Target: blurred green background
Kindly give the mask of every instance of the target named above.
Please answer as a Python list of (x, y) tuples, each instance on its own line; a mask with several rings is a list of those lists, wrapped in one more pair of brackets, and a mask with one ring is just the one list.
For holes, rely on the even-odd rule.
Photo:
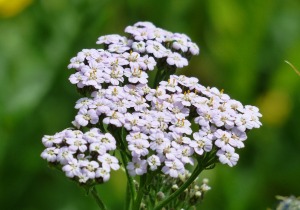
[[(237, 166), (233, 168), (221, 165), (201, 175), (210, 179), (212, 190), (208, 192), (200, 209), (248, 210), (274, 208), (277, 202), (274, 196), (279, 195), (288, 196), (293, 194), (300, 197), (300, 78), (284, 60), (290, 61), (296, 68), (300, 69), (300, 0), (248, 0), (244, 1), (230, 0), (209, 0), (205, 1), (187, 0), (153, 0), (149, 1), (127, 0), (122, 1), (104, 0), (0, 0), (0, 194), (0, 210), (66, 210), (97, 209), (96, 204), (74, 183), (66, 179), (63, 174), (48, 168), (46, 162), (39, 157), (43, 149), (41, 139), (44, 134), (53, 134), (70, 126), (75, 114), (74, 105), (79, 96), (68, 80), (71, 71), (66, 69), (70, 58), (83, 48), (97, 48), (95, 42), (100, 35), (117, 33), (122, 34), (125, 27), (139, 21), (147, 20), (164, 29), (189, 35), (201, 48), (200, 56), (195, 57), (191, 60), (190, 65), (179, 73), (195, 76), (199, 78), (202, 84), (222, 88), (233, 98), (239, 100), (244, 104), (252, 104), (259, 107), (263, 115), (263, 128), (250, 132), (245, 148), (239, 151), (240, 160)], [(116, 172), (108, 183), (98, 188), (104, 200), (112, 210), (121, 209), (125, 192), (125, 179), (122, 172)]]

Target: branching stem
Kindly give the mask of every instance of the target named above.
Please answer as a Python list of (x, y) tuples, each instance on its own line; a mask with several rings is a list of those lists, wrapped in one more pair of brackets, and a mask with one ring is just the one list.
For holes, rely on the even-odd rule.
[(198, 176), (204, 169), (204, 167), (203, 167), (198, 163), (195, 169), (191, 175), (188, 179), (184, 184), (180, 186), (180, 188), (173, 193), (168, 197), (157, 205), (154, 209), (155, 210), (159, 210), (161, 209), (178, 196), (187, 188), (191, 185), (191, 184)]
[(106, 210), (106, 208), (104, 204), (100, 198), (98, 194), (95, 186), (93, 186), (91, 190), (91, 193), (93, 197), (98, 205), (100, 209), (101, 210)]

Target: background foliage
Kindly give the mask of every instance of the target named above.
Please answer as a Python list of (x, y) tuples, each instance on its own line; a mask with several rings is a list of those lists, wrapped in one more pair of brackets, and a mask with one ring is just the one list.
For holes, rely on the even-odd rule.
[[(53, 210), (98, 209), (91, 197), (84, 196), (84, 191), (78, 188), (75, 183), (67, 180), (64, 175), (54, 170), (50, 170), (39, 156), (42, 150), (41, 137), (45, 134), (53, 134), (70, 126), (75, 114), (73, 107), (79, 96), (67, 79), (71, 72), (66, 67), (70, 58), (83, 48), (95, 48), (97, 37), (104, 34), (122, 33), (125, 26), (143, 20), (151, 21), (158, 26), (171, 31), (184, 33), (190, 36), (201, 48), (200, 56), (194, 57), (188, 67), (179, 72), (198, 77), (202, 84), (222, 88), (233, 98), (240, 100), (245, 104), (253, 104), (259, 106), (263, 115), (263, 127), (250, 133), (245, 149), (240, 151), (240, 161), (235, 168), (219, 165), (213, 170), (207, 171), (201, 176), (209, 178), (212, 189), (207, 195), (199, 209), (218, 209), (245, 210), (273, 208), (276, 204), (275, 195), (300, 195), (300, 135), (299, 131), (300, 113), (300, 79), (283, 60), (288, 60), (300, 69), (300, 0), (248, 0), (244, 1), (230, 0), (219, 1), (215, 0), (204, 1), (188, 0), (154, 0), (148, 1), (128, 0), (124, 1), (110, 0), (0, 0), (0, 188), (0, 208), (4, 210)], [(113, 210), (122, 208), (125, 191), (125, 178), (122, 172), (116, 172), (108, 183), (98, 188), (102, 197)]]

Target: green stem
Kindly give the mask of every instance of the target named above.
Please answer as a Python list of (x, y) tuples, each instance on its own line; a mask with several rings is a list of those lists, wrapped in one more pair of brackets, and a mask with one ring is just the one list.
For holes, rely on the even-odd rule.
[(126, 167), (128, 163), (126, 155), (121, 151), (120, 152), (121, 156), (124, 166), (127, 178), (127, 187), (130, 189), (127, 191), (130, 191), (131, 196), (126, 197), (128, 198), (129, 197), (129, 202), (128, 200), (126, 202), (128, 207), (126, 208), (129, 209), (130, 209), (131, 203), (132, 205), (132, 201), (136, 196), (136, 192), (133, 179), (128, 172)]
[(125, 206), (124, 205), (125, 210), (129, 210), (130, 209), (131, 201), (131, 190), (129, 185), (127, 182), (126, 191)]
[(93, 186), (91, 192), (93, 197), (101, 210), (106, 210), (106, 208), (104, 204), (100, 198), (98, 194), (95, 186)]
[(184, 190), (188, 188), (193, 181), (197, 178), (199, 174), (203, 171), (204, 167), (200, 166), (199, 162), (192, 174), (184, 184), (180, 186), (180, 188), (173, 193), (167, 198), (158, 204), (154, 209), (154, 210), (158, 210), (163, 209), (161, 208), (167, 205), (167, 204), (181, 194)]
[(141, 202), (144, 195), (144, 187), (146, 186), (147, 180), (147, 174), (145, 174), (141, 176), (140, 177), (139, 190), (136, 198), (134, 204), (134, 206), (133, 210), (139, 210), (140, 208)]
[(163, 81), (161, 79), (163, 71), (165, 70), (163, 69), (157, 68), (157, 70), (154, 81), (153, 86), (153, 87), (155, 90), (157, 86), (160, 81)]
[(122, 160), (125, 170), (127, 178), (127, 190), (130, 191), (130, 195), (132, 196), (128, 196), (126, 197), (127, 209), (131, 209), (130, 208), (132, 204), (132, 201), (135, 199), (136, 195), (136, 191), (134, 181), (132, 177), (128, 172), (127, 168), (126, 167), (128, 164), (128, 155), (126, 151), (126, 147), (125, 143), (126, 139), (126, 134), (124, 128), (121, 129), (120, 138), (121, 138), (120, 145), (120, 152)]

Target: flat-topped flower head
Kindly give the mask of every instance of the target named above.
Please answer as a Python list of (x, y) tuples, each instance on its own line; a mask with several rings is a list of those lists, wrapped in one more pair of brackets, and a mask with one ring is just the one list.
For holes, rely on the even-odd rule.
[[(130, 176), (139, 176), (149, 173), (155, 173), (168, 179), (178, 178), (183, 182), (191, 176), (188, 170), (189, 166), (201, 161), (202, 166), (209, 167), (218, 162), (232, 166), (236, 165), (239, 159), (238, 150), (245, 147), (246, 133), (254, 128), (259, 128), (261, 124), (260, 119), (261, 115), (257, 107), (249, 105), (244, 106), (241, 102), (233, 99), (221, 89), (201, 85), (198, 78), (175, 74), (177, 69), (186, 67), (193, 55), (199, 54), (199, 48), (187, 35), (180, 33), (174, 33), (160, 28), (149, 22), (138, 22), (125, 28), (126, 36), (115, 34), (100, 36), (96, 43), (101, 45), (104, 49), (84, 49), (71, 59), (68, 68), (75, 71), (68, 79), (83, 96), (75, 105), (77, 113), (72, 123), (78, 130), (67, 129), (52, 136), (47, 134), (42, 138), (42, 142), (45, 147), (41, 157), (62, 170), (66, 176), (80, 183), (93, 186), (108, 181), (110, 177), (111, 171), (120, 169), (121, 164)], [(204, 182), (202, 188), (198, 186), (192, 191), (187, 192), (193, 202), (203, 197), (203, 193), (209, 189)], [(119, 160), (119, 153), (123, 159)], [(174, 188), (178, 189), (177, 183)]]
[[(109, 179), (110, 175), (109, 176), (110, 169), (117, 170), (120, 168), (117, 158), (108, 153), (110, 151), (116, 149), (116, 142), (113, 136), (109, 133), (102, 134), (99, 128), (91, 128), (90, 130), (84, 133), (78, 130), (73, 130), (67, 129), (55, 134), (52, 138), (58, 135), (63, 139), (51, 147), (46, 148), (41, 154), (42, 158), (53, 164), (60, 164), (62, 172), (63, 170), (67, 177), (77, 180), (82, 183), (85, 183), (89, 181), (96, 181), (96, 178), (101, 177), (106, 181)], [(43, 138), (50, 138), (51, 136), (48, 135)]]

